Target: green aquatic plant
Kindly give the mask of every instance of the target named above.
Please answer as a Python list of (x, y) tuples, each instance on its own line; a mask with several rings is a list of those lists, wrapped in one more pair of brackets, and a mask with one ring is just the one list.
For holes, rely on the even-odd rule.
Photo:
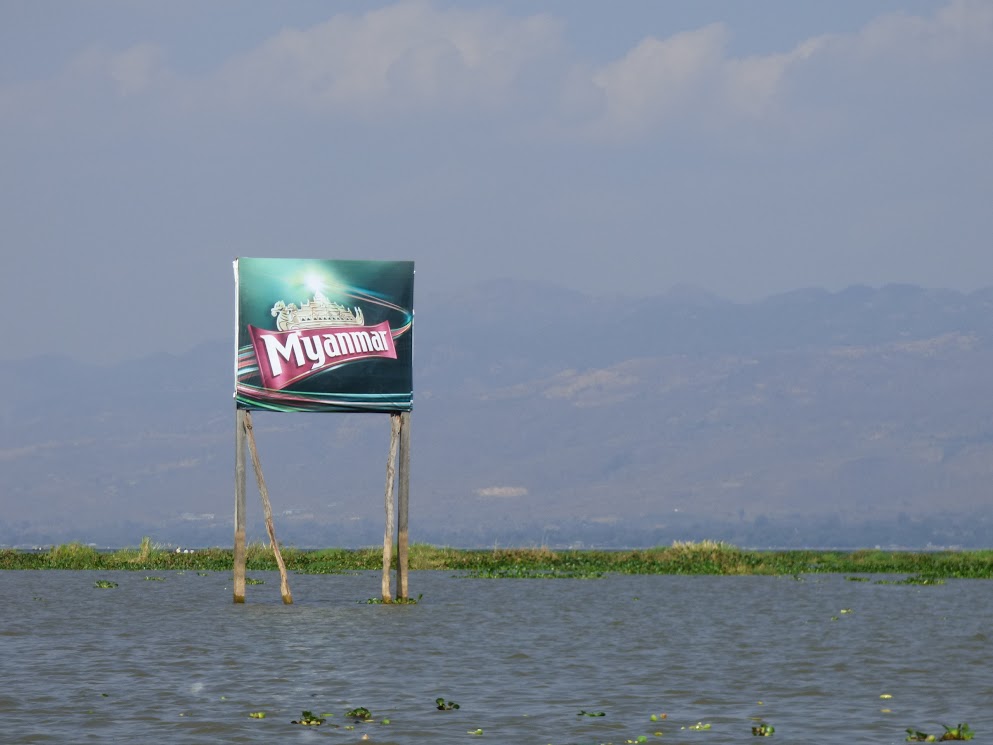
[(345, 717), (347, 718), (364, 721), (368, 721), (372, 719), (372, 713), (365, 707), (357, 707), (350, 710), (345, 713)]
[(935, 574), (920, 574), (911, 576), (898, 580), (878, 580), (873, 584), (882, 585), (904, 585), (927, 586), (941, 585), (945, 584), (945, 580)]
[(49, 568), (62, 569), (83, 569), (101, 567), (101, 556), (94, 547), (76, 542), (67, 544), (53, 547), (46, 556)]
[(698, 722), (696, 724), (683, 728), (684, 729), (700, 731), (707, 730), (711, 729), (711, 724), (709, 723)]
[(973, 731), (967, 723), (960, 723), (955, 727), (950, 727), (946, 725), (942, 725), (946, 731), (940, 736), (937, 736), (911, 728), (906, 729), (907, 734), (906, 741), (934, 742), (939, 741), (957, 741), (972, 740), (974, 735)]
[(318, 726), (324, 723), (326, 719), (315, 715), (310, 711), (303, 710), (300, 719), (291, 721), (291, 724), (296, 724), (308, 726)]
[(772, 736), (776, 729), (770, 724), (764, 722), (760, 722), (752, 727), (751, 730), (753, 736)]
[(960, 723), (955, 727), (949, 727), (946, 725), (942, 725), (945, 729), (945, 733), (938, 739), (942, 741), (963, 740), (972, 740), (974, 734), (968, 724)]
[(442, 697), (440, 697), (435, 700), (437, 710), (456, 710), (460, 708), (459, 704), (451, 701), (447, 701)]
[(266, 584), (264, 580), (249, 578), (251, 577), (245, 577), (245, 585), (259, 585)]
[(382, 597), (376, 597), (370, 598), (364, 601), (357, 601), (360, 603), (369, 604), (400, 605), (409, 604), (411, 605), (419, 603), (423, 596), (423, 594), (419, 594), (416, 598), (400, 598), (384, 600)]
[(601, 711), (591, 711), (581, 710), (576, 716), (598, 717), (602, 717), (606, 716), (605, 712)]
[(946, 583), (943, 579), (933, 576), (916, 575), (898, 581), (886, 582), (882, 581), (877, 584), (913, 585), (920, 586), (942, 585)]
[(266, 716), (265, 712), (261, 711), (256, 712), (251, 712), (247, 715), (251, 718), (260, 719), (264, 719)]
[(605, 572), (591, 569), (583, 570), (570, 570), (553, 567), (514, 565), (507, 567), (500, 567), (484, 568), (468, 570), (464, 577), (480, 579), (598, 579), (603, 577)]
[[(410, 570), (449, 570), (466, 577), (517, 578), (593, 578), (610, 574), (657, 575), (777, 575), (802, 580), (804, 575), (829, 573), (866, 576), (874, 574), (909, 575), (907, 579), (881, 583), (935, 585), (948, 578), (993, 578), (993, 550), (911, 552), (878, 550), (842, 551), (802, 550), (767, 551), (742, 549), (716, 540), (620, 551), (582, 550), (552, 550), (544, 546), (500, 549), (459, 549), (418, 544), (410, 546)], [(43, 552), (0, 548), (0, 569), (71, 569), (148, 571), (191, 570), (230, 572), (234, 556), (231, 548), (203, 548), (187, 554), (164, 550), (146, 537), (139, 547), (107, 552), (79, 543), (64, 544)], [(382, 548), (301, 550), (283, 546), (283, 559), (289, 571), (311, 574), (338, 574), (382, 568)], [(246, 547), (247, 571), (277, 571), (272, 548), (260, 542)]]
[(165, 581), (165, 577), (151, 576), (145, 576), (144, 579), (146, 581)]
[[(948, 578), (993, 578), (993, 550), (914, 552), (875, 550), (847, 551), (800, 550), (767, 551), (747, 550), (714, 540), (621, 551), (581, 550), (552, 550), (546, 547), (494, 549), (458, 549), (420, 544), (411, 545), (409, 569), (451, 570), (467, 577), (518, 578), (593, 578), (609, 574), (670, 575), (780, 575), (801, 580), (814, 572), (855, 575), (892, 574), (910, 575), (907, 580), (888, 581), (884, 583), (932, 585)], [(145, 537), (140, 546), (107, 553), (77, 542), (56, 547), (44, 552), (0, 549), (0, 569), (67, 569), (164, 571), (169, 570), (194, 570), (230, 572), (234, 555), (230, 548), (203, 548), (187, 554), (164, 550)], [(337, 574), (382, 568), (382, 548), (301, 550), (285, 546), (282, 551), (287, 570), (307, 574)], [(247, 571), (274, 571), (278, 570), (271, 547), (258, 542), (246, 547)]]
[(108, 580), (97, 580), (94, 584), (94, 588), (105, 589), (111, 589), (116, 588), (120, 585), (116, 582)]

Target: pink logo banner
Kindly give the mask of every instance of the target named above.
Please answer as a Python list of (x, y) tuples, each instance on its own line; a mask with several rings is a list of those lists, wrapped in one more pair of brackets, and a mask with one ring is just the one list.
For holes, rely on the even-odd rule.
[(329, 368), (365, 359), (378, 358), (397, 359), (397, 354), (389, 323), (385, 321), (374, 326), (333, 327), (290, 331), (272, 331), (247, 325), (264, 387), (275, 390), (280, 390), (293, 383)]

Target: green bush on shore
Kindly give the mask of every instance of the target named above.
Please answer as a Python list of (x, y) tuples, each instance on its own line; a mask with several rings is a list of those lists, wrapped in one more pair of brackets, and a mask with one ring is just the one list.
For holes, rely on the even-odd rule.
[[(810, 550), (764, 551), (742, 549), (722, 542), (706, 541), (698, 542), (677, 542), (670, 546), (614, 551), (592, 550), (554, 550), (546, 547), (463, 549), (415, 544), (409, 550), (410, 570), (447, 570), (480, 577), (526, 578), (531, 577), (597, 577), (608, 573), (631, 574), (743, 575), (795, 575), (821, 573), (876, 574), (914, 574), (921, 578), (993, 578), (993, 550), (917, 552), (870, 550), (848, 551), (820, 551)], [(230, 548), (210, 548), (181, 553), (154, 546), (146, 537), (138, 547), (105, 552), (79, 543), (62, 544), (46, 552), (0, 549), (0, 569), (140, 570), (145, 571), (181, 570), (230, 571), (234, 557)], [(304, 550), (287, 546), (280, 551), (288, 569), (300, 573), (320, 574), (382, 569), (382, 548)], [(271, 548), (258, 542), (246, 548), (246, 568), (251, 571), (275, 571), (277, 567)]]

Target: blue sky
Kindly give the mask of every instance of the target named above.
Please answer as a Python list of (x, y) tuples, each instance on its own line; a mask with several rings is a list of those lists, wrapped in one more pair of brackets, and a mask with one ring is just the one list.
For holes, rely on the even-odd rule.
[(58, 351), (88, 361), (127, 359), (229, 337), (233, 319), (232, 259), (237, 256), (404, 259), (417, 261), (417, 297), (491, 277), (531, 277), (602, 295), (648, 295), (687, 282), (739, 301), (804, 287), (901, 282), (965, 290), (993, 285), (993, 145), (993, 3), (983, 0), (929, 2), (673, 0), (669, 2), (257, 3), (187, 0), (54, 3), (8, 0), (0, 4), (0, 216), (4, 229), (1, 291), (9, 312), (0, 334), (0, 360)]

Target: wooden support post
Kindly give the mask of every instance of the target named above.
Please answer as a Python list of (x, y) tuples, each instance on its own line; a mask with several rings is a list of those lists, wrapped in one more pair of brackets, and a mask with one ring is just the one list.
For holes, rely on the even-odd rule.
[(395, 536), (394, 515), (394, 486), (398, 443), (401, 425), (399, 415), (391, 413), (391, 433), (386, 474), (385, 499), (385, 525), (383, 551), (383, 567), (381, 593), (383, 603), (392, 603), (391, 575), (392, 551)]
[(233, 589), (234, 603), (245, 603), (246, 539), (245, 517), (246, 497), (245, 442), (245, 432), (244, 419), (246, 412), (241, 409), (236, 409), (235, 454), (235, 497), (234, 520), (233, 575)]
[(408, 592), (408, 513), (410, 470), (410, 456), (411, 434), (410, 426), (411, 416), (410, 412), (402, 412), (400, 416), (399, 478), (398, 489), (398, 549), (397, 566), (398, 598), (405, 600), (409, 599)]
[(288, 584), (286, 568), (282, 558), (278, 542), (276, 538), (270, 503), (254, 438), (251, 414), (246, 411), (245, 415), (244, 426), (263, 505), (267, 530), (279, 570), (281, 581), (281, 593), (284, 604), (292, 604), (292, 597)]

